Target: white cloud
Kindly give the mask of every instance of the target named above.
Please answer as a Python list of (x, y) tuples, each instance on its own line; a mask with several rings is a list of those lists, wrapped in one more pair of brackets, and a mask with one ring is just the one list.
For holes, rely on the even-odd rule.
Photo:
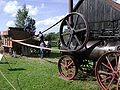
[[(36, 26), (37, 30), (43, 31), (51, 26), (63, 18), (65, 16), (61, 15), (63, 16), (58, 16), (45, 19), (44, 20), (36, 21)], [(51, 30), (46, 33), (51, 32), (58, 32), (59, 26), (58, 28), (59, 25), (60, 24), (57, 25), (51, 29), (49, 29)]]
[(26, 5), (26, 9), (27, 7), (29, 9), (29, 13), (27, 13), (31, 16), (36, 16), (37, 15), (39, 11), (39, 7), (35, 7), (31, 5)]
[(120, 3), (120, 0), (117, 0), (117, 3)]
[[(21, 4), (20, 6), (19, 3), (15, 0), (13, 1), (5, 2), (7, 3), (4, 2), (5, 3), (4, 7), (3, 11), (6, 13), (11, 14), (14, 18), (16, 14), (18, 10), (18, 9), (22, 8)], [(27, 4), (26, 3), (26, 8), (29, 9), (29, 13), (27, 13), (31, 16), (36, 16), (39, 12), (39, 7)], [(44, 3), (42, 3), (40, 8), (44, 8), (45, 4), (44, 6)], [(1, 2), (2, 2), (4, 1), (0, 1)]]
[(7, 27), (14, 27), (15, 25), (14, 21), (8, 21), (6, 24)]
[(41, 5), (41, 8), (44, 8), (45, 6), (45, 4), (43, 2)]
[(22, 7), (20, 6), (19, 6), (17, 1), (10, 1), (6, 3), (4, 8), (4, 12), (11, 14), (13, 17), (15, 16), (18, 9)]
[(63, 14), (62, 16), (58, 16), (50, 18), (49, 18), (42, 20), (36, 22), (36, 26), (40, 25), (49, 26), (54, 24), (58, 21), (64, 17)]
[(118, 3), (120, 3), (120, 0), (112, 0)]

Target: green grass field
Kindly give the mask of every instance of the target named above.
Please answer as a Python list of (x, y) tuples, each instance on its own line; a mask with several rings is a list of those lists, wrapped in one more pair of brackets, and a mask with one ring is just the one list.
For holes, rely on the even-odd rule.
[[(85, 80), (73, 80), (69, 81), (63, 80), (63, 79), (59, 77), (58, 72), (57, 66), (57, 62), (59, 59), (58, 54), (52, 53), (52, 54), (51, 58), (43, 58), (45, 59), (36, 58), (20, 57), (14, 58), (8, 55), (7, 55), (4, 57), (8, 60), (9, 64), (8, 64), (4, 58), (0, 62), (0, 69), (16, 89), (17, 90), (99, 90), (99, 86), (98, 86), (96, 81), (89, 78), (88, 78)], [(3, 77), (0, 73), (0, 90), (14, 90)], [(10, 67), (9, 65), (10, 63)]]

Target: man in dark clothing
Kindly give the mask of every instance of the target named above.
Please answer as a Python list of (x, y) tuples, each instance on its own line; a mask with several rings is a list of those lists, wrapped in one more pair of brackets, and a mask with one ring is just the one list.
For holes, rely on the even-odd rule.
[(38, 35), (38, 36), (42, 42), (44, 39), (44, 37), (42, 33), (41, 34), (41, 30)]

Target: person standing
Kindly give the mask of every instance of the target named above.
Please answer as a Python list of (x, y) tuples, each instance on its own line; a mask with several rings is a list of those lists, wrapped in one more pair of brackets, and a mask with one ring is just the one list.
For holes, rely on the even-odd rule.
[(40, 33), (36, 36), (40, 38), (40, 44), (39, 42), (40, 49), (40, 53), (39, 51), (40, 55), (40, 58), (43, 59), (45, 55), (45, 49), (42, 48), (46, 47), (46, 45), (44, 41), (44, 37), (41, 31), (38, 32)]
[(44, 44), (44, 40), (41, 40), (40, 45), (41, 49), (40, 47), (40, 55), (41, 59), (43, 59), (45, 55), (45, 49), (42, 48), (46, 47), (45, 42)]
[[(47, 48), (51, 48), (51, 43), (48, 39), (48, 41), (46, 45)], [(49, 50), (46, 50), (46, 53), (49, 58), (50, 56), (51, 50), (47, 49)]]
[(40, 41), (44, 41), (44, 37), (41, 31), (40, 31), (38, 35), (38, 36), (40, 39)]

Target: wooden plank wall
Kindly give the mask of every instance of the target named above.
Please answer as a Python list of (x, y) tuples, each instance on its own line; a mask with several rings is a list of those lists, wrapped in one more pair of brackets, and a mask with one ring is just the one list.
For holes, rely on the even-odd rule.
[(116, 21), (120, 26), (120, 11), (117, 10), (110, 5), (108, 4), (106, 0), (84, 0), (83, 2), (76, 11), (76, 12), (81, 13), (85, 16), (85, 18), (87, 21), (89, 25), (89, 28), (93, 30), (100, 30), (104, 28), (108, 28), (112, 27), (112, 22), (110, 21), (118, 20)]

